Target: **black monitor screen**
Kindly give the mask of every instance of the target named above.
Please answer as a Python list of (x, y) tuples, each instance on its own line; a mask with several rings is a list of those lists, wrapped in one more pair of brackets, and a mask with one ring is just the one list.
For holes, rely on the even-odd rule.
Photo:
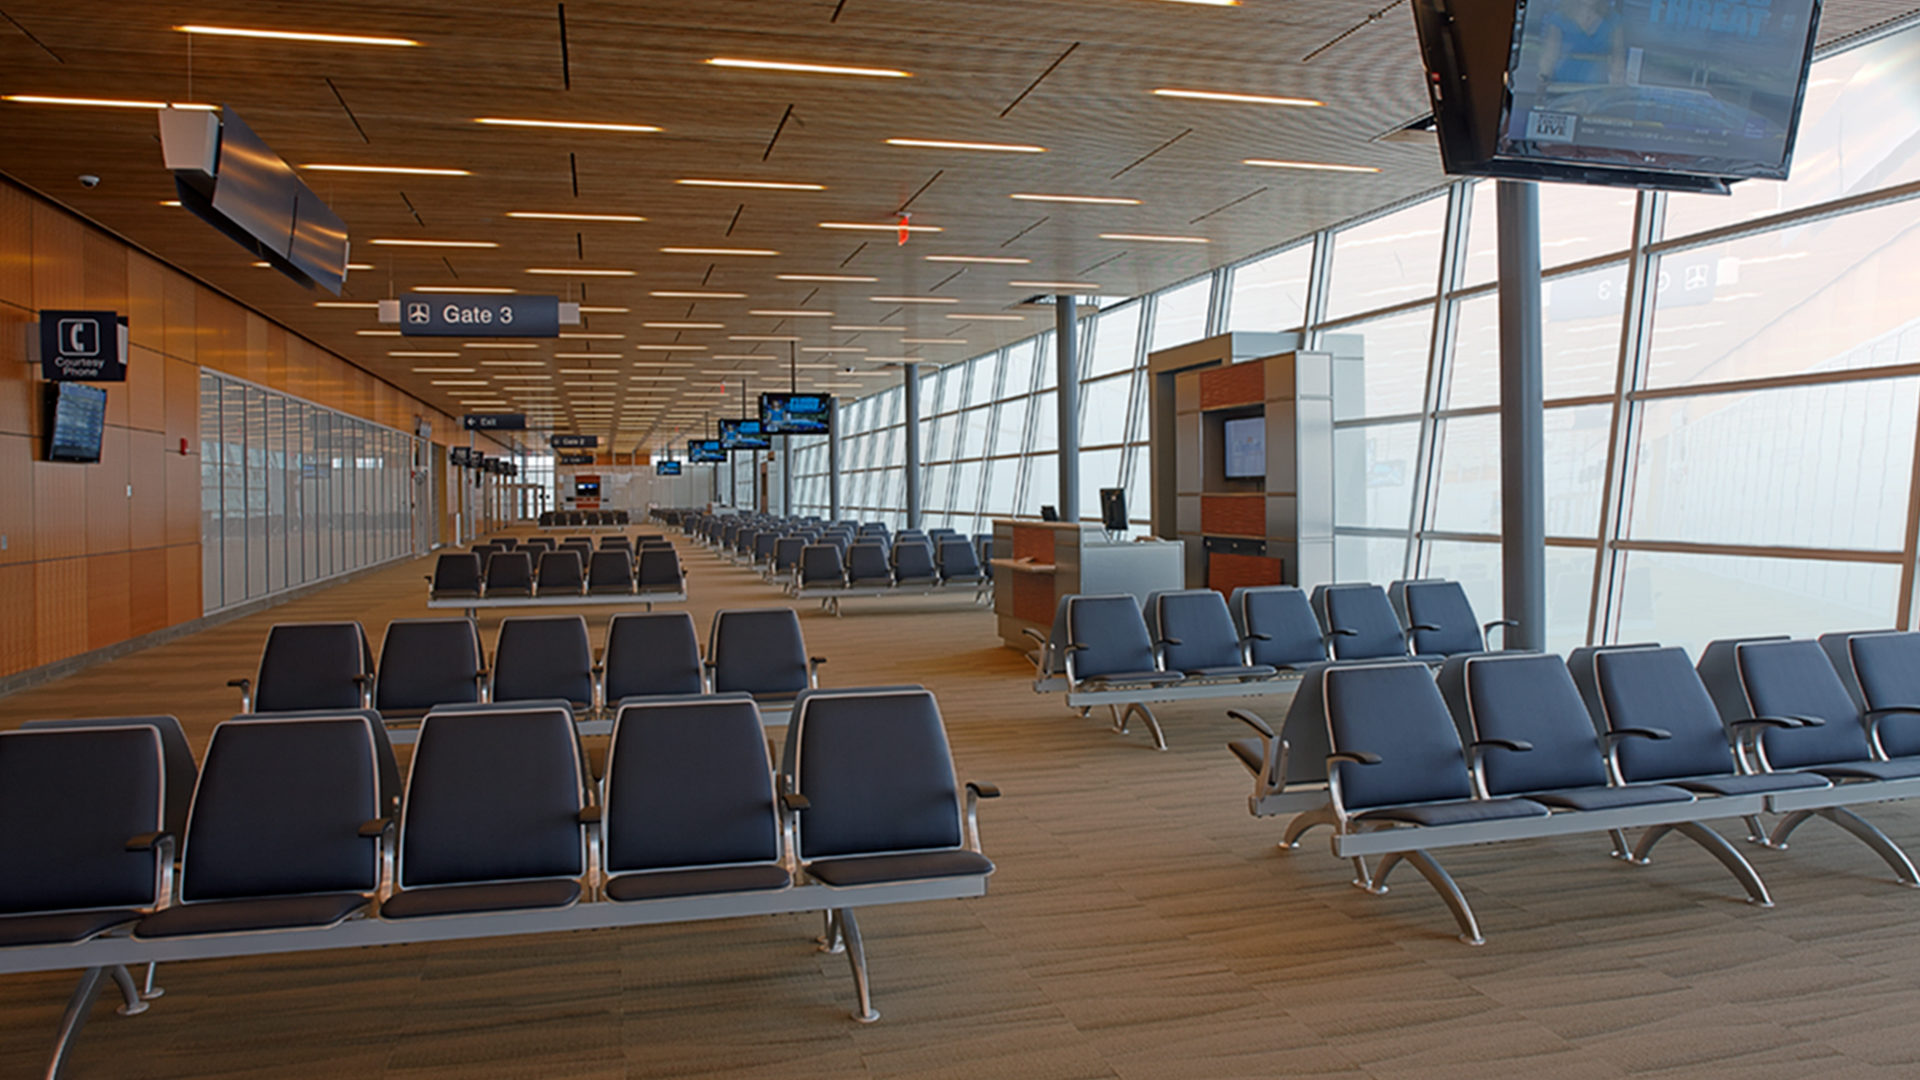
[(655, 471), (657, 476), (681, 476), (681, 463), (677, 461), (661, 461), (655, 463)]
[(51, 461), (91, 463), (99, 461), (105, 414), (106, 389), (80, 383), (60, 382), (48, 384), (47, 458)]
[(718, 439), (689, 440), (687, 460), (693, 463), (724, 463), (728, 458)]
[(771, 435), (806, 434), (827, 434), (830, 430), (835, 400), (832, 395), (810, 395), (783, 393), (763, 393), (760, 398), (760, 422), (765, 433)]
[(598, 498), (601, 490), (601, 483), (597, 480), (576, 480), (574, 485), (576, 498)]
[(771, 450), (772, 443), (759, 420), (739, 419), (723, 419), (718, 422), (720, 440), (723, 450)]
[(1510, 53), (1507, 103), (1501, 118), (1496, 154), (1579, 164), (1667, 170), (1719, 177), (1785, 178), (1818, 9), (1818, 0), (1534, 0), (1519, 5)]

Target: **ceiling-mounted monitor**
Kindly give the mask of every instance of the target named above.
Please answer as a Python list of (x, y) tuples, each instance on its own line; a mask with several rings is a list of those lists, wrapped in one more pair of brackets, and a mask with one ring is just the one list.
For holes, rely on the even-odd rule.
[(826, 434), (830, 431), (836, 398), (830, 395), (783, 393), (761, 393), (760, 398), (760, 425), (767, 435)]
[(1412, 0), (1443, 164), (1453, 174), (1726, 193), (1728, 183), (1749, 178), (1787, 178), (1822, 0)]
[(756, 419), (722, 419), (718, 421), (719, 439), (724, 450), (754, 451), (772, 449), (771, 440), (765, 432), (761, 421)]
[(678, 476), (682, 474), (681, 462), (676, 461), (664, 460), (655, 463), (655, 476)]
[(688, 447), (687, 460), (692, 463), (723, 463), (727, 461), (727, 455), (719, 440), (715, 439), (689, 440)]

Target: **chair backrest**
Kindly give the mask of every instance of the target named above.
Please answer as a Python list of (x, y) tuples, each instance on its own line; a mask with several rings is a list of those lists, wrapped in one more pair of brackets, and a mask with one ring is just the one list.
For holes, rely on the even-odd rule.
[(802, 585), (842, 585), (846, 580), (840, 549), (830, 544), (813, 544), (805, 547), (802, 554), (800, 568), (800, 578)]
[(635, 545), (633, 539), (623, 534), (602, 536), (599, 541), (599, 548), (603, 550), (611, 548), (631, 548)]
[(1249, 638), (1250, 662), (1280, 667), (1296, 668), (1326, 660), (1327, 654), (1320, 625), (1304, 592), (1293, 586), (1260, 586), (1235, 589), (1228, 606), (1238, 629)]
[(593, 555), (588, 574), (588, 590), (595, 593), (619, 593), (630, 592), (633, 588), (633, 556), (625, 548), (603, 549)]
[(1076, 680), (1102, 675), (1153, 671), (1157, 666), (1154, 648), (1149, 638), (1140, 607), (1130, 594), (1078, 595), (1067, 599), (1067, 668)]
[(492, 700), (496, 702), (561, 699), (574, 703), (576, 707), (589, 707), (593, 701), (593, 660), (585, 619), (577, 616), (515, 617), (503, 618), (495, 649), (492, 679)]
[(765, 562), (772, 557), (775, 546), (780, 538), (778, 533), (770, 530), (755, 534), (752, 551), (755, 563)]
[(558, 551), (545, 554), (540, 558), (538, 584), (539, 591), (544, 594), (579, 594), (584, 584), (582, 555), (580, 549), (564, 547)]
[(957, 848), (962, 842), (959, 797), (946, 734), (934, 696), (922, 687), (875, 692), (818, 692), (809, 694), (795, 707), (791, 773), (810, 806), (801, 816), (798, 853), (802, 860)]
[(1871, 753), (1860, 714), (1820, 645), (1811, 639), (1745, 642), (1735, 649), (1735, 662), (1752, 716), (1806, 716), (1825, 721), (1821, 726), (1767, 730), (1761, 741), (1770, 764), (1780, 769), (1869, 759)]
[(527, 594), (531, 592), (533, 563), (529, 551), (539, 551), (544, 549), (530, 545), (529, 548), (494, 555), (486, 564), (486, 588), (488, 593), (498, 595)]
[(183, 836), (197, 774), (195, 758), (178, 719), (170, 715), (30, 720), (21, 725), (21, 730), (59, 730), (121, 728), (132, 726), (145, 726), (154, 729), (159, 739), (162, 754), (165, 807), (162, 828), (178, 837)]
[(606, 701), (610, 705), (630, 697), (701, 694), (704, 686), (696, 629), (691, 616), (684, 611), (618, 614), (611, 619), (603, 661)]
[(1163, 591), (1153, 598), (1166, 668), (1171, 671), (1186, 671), (1200, 668), (1241, 666), (1244, 662), (1240, 642), (1224, 597), (1218, 592), (1210, 589)]
[(896, 578), (901, 580), (938, 578), (938, 572), (934, 567), (931, 548), (925, 539), (903, 539), (896, 540), (892, 550), (893, 568)]
[(802, 553), (809, 542), (798, 536), (781, 537), (776, 543), (773, 558), (774, 568), (778, 571), (788, 571), (797, 567)]
[(481, 559), (472, 553), (443, 553), (437, 557), (431, 588), (435, 595), (477, 595), (481, 586)]
[(602, 839), (606, 871), (614, 873), (778, 862), (782, 855), (781, 829), (767, 744), (759, 713), (750, 695), (734, 695), (627, 702), (618, 709), (606, 763)]
[(550, 537), (541, 536), (529, 538), (520, 547), (524, 549), (539, 548), (545, 550), (552, 550), (557, 546), (555, 541)]
[(886, 583), (892, 581), (892, 572), (885, 548), (880, 543), (856, 542), (849, 547), (847, 556), (849, 577), (851, 584)]
[(474, 621), (464, 618), (394, 620), (388, 624), (382, 646), (379, 677), (376, 683), (374, 708), (384, 714), (423, 711), (437, 705), (475, 702), (479, 700), (479, 674), (482, 665), (480, 640)]
[(1604, 786), (1608, 781), (1605, 758), (1591, 719), (1563, 660), (1551, 654), (1506, 653), (1459, 657), (1449, 661), (1441, 676), (1444, 681), (1458, 675), (1463, 685), (1467, 729), (1475, 740), (1511, 740), (1531, 743), (1533, 750), (1518, 752), (1489, 747), (1482, 758), (1487, 794), (1499, 796), (1566, 788)]
[(502, 537), (492, 538), (487, 542), (509, 550), (516, 548), (519, 542), (518, 538), (510, 536), (504, 536)]
[(402, 888), (483, 882), (576, 877), (585, 869), (584, 831), (578, 817), (587, 799), (582, 758), (571, 715), (557, 706), (480, 706), (430, 712), (424, 720), (412, 756), (398, 841), (398, 879)]
[(1881, 721), (1879, 732), (1882, 747), (1890, 757), (1920, 755), (1920, 632), (1884, 631), (1851, 634), (1845, 640), (1845, 654), (1867, 709), (1886, 709), (1907, 706), (1917, 707), (1914, 715), (1893, 714)]
[(972, 579), (980, 577), (981, 567), (970, 541), (956, 536), (950, 536), (941, 540), (937, 549), (939, 570), (942, 577), (950, 579)]
[(1317, 585), (1310, 597), (1327, 635), (1334, 659), (1390, 659), (1408, 656), (1406, 641), (1397, 617), (1383, 590), (1374, 584)]
[(676, 550), (670, 547), (648, 547), (641, 550), (638, 567), (638, 586), (643, 589), (658, 589), (665, 588), (677, 591), (683, 584), (680, 564)]
[(0, 867), (0, 915), (84, 909), (151, 906), (155, 902), (158, 850), (127, 851), (129, 838), (163, 829), (169, 797), (160, 731), (150, 724), (100, 721), (98, 727), (24, 729), (0, 733)]
[(263, 650), (254, 690), (253, 707), (258, 713), (328, 708), (359, 708), (363, 687), (374, 673), (365, 633), (358, 622), (276, 624), (270, 630)]
[(1406, 663), (1331, 665), (1319, 670), (1327, 721), (1329, 745), (1334, 752), (1360, 751), (1379, 755), (1380, 762), (1368, 765), (1337, 763), (1331, 769), (1341, 785), (1343, 803), (1347, 810), (1468, 798), (1472, 790), (1458, 731), (1430, 672), (1424, 664)]
[(326, 717), (260, 717), (229, 720), (216, 726), (203, 762), (182, 850), (181, 899), (188, 902), (322, 893), (373, 892), (380, 882), (380, 850), (377, 839), (359, 835), (360, 824), (385, 813), (380, 789), (381, 773), (373, 719), (361, 714)]
[(708, 657), (713, 669), (712, 689), (714, 693), (745, 692), (753, 694), (790, 695), (809, 688), (808, 658), (797, 613), (790, 608), (720, 610), (716, 612), (711, 626)]
[[(1440, 579), (1398, 580), (1389, 585), (1389, 599), (1402, 624), (1408, 628), (1414, 653), (1422, 655), (1453, 655), (1485, 651), (1486, 645), (1479, 623), (1463, 587), (1456, 581)], [(1430, 626), (1436, 629), (1422, 630), (1420, 626)]]
[(1591, 661), (1604, 729), (1659, 728), (1671, 734), (1666, 740), (1627, 738), (1619, 741), (1616, 754), (1622, 778), (1629, 782), (1726, 775), (1736, 771), (1725, 727), (1694, 666), (1683, 649), (1638, 646), (1597, 650)]

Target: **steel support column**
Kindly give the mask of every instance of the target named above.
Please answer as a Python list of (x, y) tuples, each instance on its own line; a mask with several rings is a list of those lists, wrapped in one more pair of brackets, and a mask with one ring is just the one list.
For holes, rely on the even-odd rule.
[(906, 528), (919, 530), (921, 523), (920, 431), (919, 426), (919, 364), (906, 362), (903, 366), (903, 387), (905, 467), (905, 496)]
[(1058, 506), (1062, 522), (1078, 522), (1080, 518), (1079, 461), (1079, 385), (1077, 365), (1077, 303), (1073, 295), (1060, 294), (1055, 297), (1056, 325), (1058, 490)]
[(1545, 648), (1545, 558), (1541, 298), (1538, 192), (1533, 183), (1501, 180), (1497, 190), (1499, 299), (1502, 535), (1504, 617), (1518, 623), (1504, 638), (1507, 648), (1538, 650)]

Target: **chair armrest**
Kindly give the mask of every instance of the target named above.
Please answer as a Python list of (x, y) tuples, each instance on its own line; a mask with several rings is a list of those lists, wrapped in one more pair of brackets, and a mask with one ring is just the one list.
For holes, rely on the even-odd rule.
[(129, 838), (124, 845), (127, 852), (139, 852), (159, 849), (170, 855), (174, 842), (174, 835), (170, 832), (162, 830), (135, 835)]
[(1337, 636), (1358, 636), (1358, 630), (1348, 627), (1338, 627), (1330, 630), (1323, 637), (1329, 638)]
[(598, 805), (584, 807), (577, 813), (576, 818), (579, 823), (584, 825), (597, 824), (602, 820), (603, 807)]
[(1751, 729), (1764, 728), (1785, 729), (1798, 728), (1804, 726), (1797, 719), (1777, 716), (1769, 716), (1730, 721), (1727, 726), (1738, 731), (1744, 728)]
[(241, 712), (246, 715), (253, 712), (252, 680), (247, 678), (232, 679), (227, 682), (227, 687), (239, 689), (241, 697)]
[(1785, 726), (1796, 727), (1821, 727), (1826, 725), (1826, 721), (1822, 718), (1795, 714), (1788, 714), (1778, 717), (1756, 717), (1755, 720), (1784, 720), (1788, 722)]
[(1262, 738), (1273, 739), (1277, 734), (1266, 721), (1257, 714), (1248, 710), (1238, 709), (1229, 709), (1227, 713), (1228, 717), (1239, 721), (1255, 730)]
[(965, 812), (966, 844), (969, 850), (977, 854), (981, 852), (981, 846), (978, 822), (978, 804), (980, 800), (1000, 797), (1000, 791), (995, 785), (970, 781), (965, 784)]
[(379, 838), (389, 835), (395, 828), (395, 823), (391, 817), (376, 817), (362, 822), (357, 831), (357, 835), (362, 838)]
[(1665, 729), (1649, 727), (1628, 727), (1613, 730), (1606, 734), (1605, 739), (1610, 746), (1630, 738), (1643, 738), (1653, 740), (1666, 740), (1672, 737), (1671, 732)]
[(1344, 763), (1360, 765), (1372, 765), (1381, 763), (1382, 759), (1380, 755), (1362, 751), (1346, 751), (1327, 754), (1326, 761), (1328, 765)]
[(1533, 750), (1533, 744), (1524, 740), (1496, 739), (1483, 739), (1476, 740), (1469, 744), (1469, 749), (1480, 749), (1495, 748), (1507, 750), (1513, 752), (1525, 752)]
[(795, 813), (810, 809), (810, 800), (804, 795), (798, 792), (783, 792), (779, 797), (783, 809)]
[(1865, 717), (1876, 718), (1894, 714), (1907, 713), (1920, 714), (1920, 705), (1892, 705), (1876, 708), (1870, 708), (1865, 711)]
[(968, 793), (982, 799), (991, 799), (1000, 797), (1001, 793), (997, 785), (981, 782), (969, 781), (964, 785)]
[(1408, 627), (1409, 632), (1435, 632), (1443, 629), (1436, 624), (1426, 623), (1419, 623), (1413, 624)]
[(1162, 638), (1154, 644), (1159, 647), (1170, 646), (1179, 646), (1183, 644), (1182, 639), (1170, 638)]

